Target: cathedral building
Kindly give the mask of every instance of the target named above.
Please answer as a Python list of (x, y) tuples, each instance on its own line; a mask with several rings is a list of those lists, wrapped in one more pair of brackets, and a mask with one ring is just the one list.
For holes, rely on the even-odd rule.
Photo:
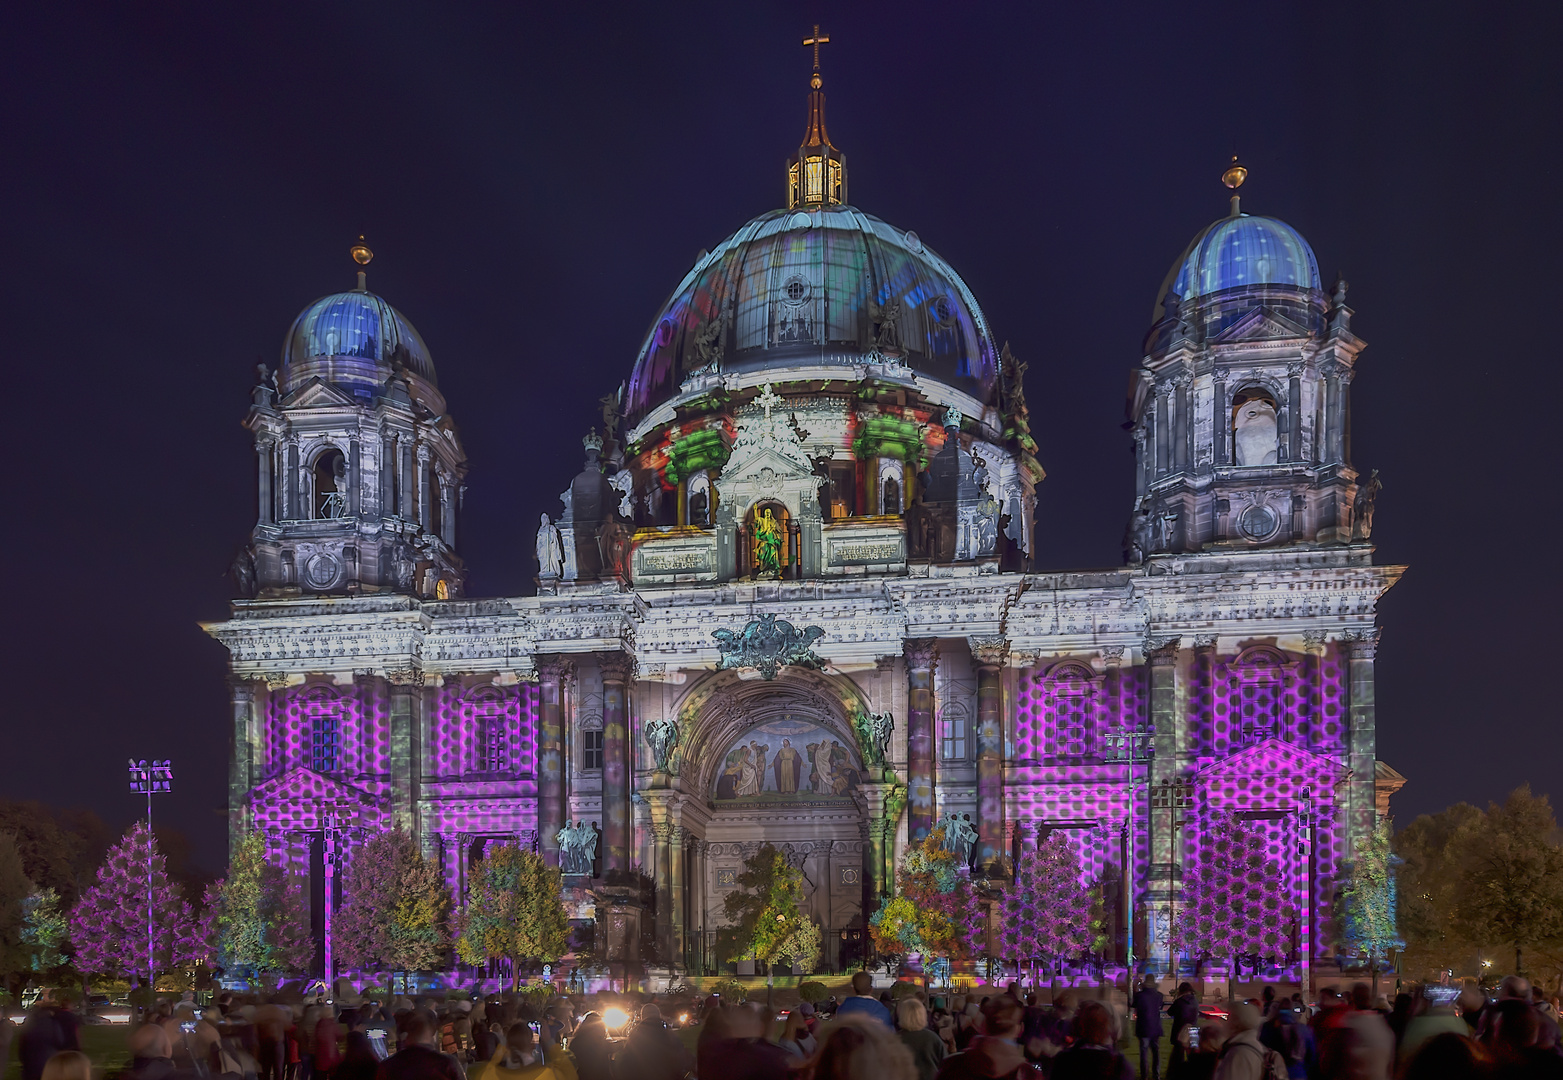
[[(1378, 484), (1352, 464), (1350, 389), (1361, 352), (1342, 280), (1326, 288), (1309, 244), (1287, 223), (1240, 209), (1241, 164), (1226, 170), (1231, 206), (1171, 262), (1139, 357), (1126, 356), (1135, 484), (1121, 567), (1055, 573), (1038, 564), (1034, 492), (1044, 480), (1025, 395), (1023, 349), (1002, 345), (962, 277), (917, 235), (850, 204), (846, 156), (830, 142), (816, 57), (804, 136), (777, 187), (787, 198), (702, 254), (657, 313), (568, 483), (523, 556), (535, 566), (535, 595), (468, 597), (459, 547), (467, 461), (428, 348), (407, 319), (366, 285), (313, 302), (292, 324), (275, 373), (262, 366), (246, 420), (257, 450), (257, 522), (233, 569), (240, 596), (209, 632), (229, 650), (232, 691), (230, 835), (263, 830), (273, 859), (313, 874), (319, 908), (331, 844), (401, 825), (439, 860), (459, 905), (471, 869), (496, 843), (521, 842), (561, 868), (572, 916), (598, 920), (603, 959), (640, 960), (682, 973), (714, 972), (713, 939), (745, 858), (769, 842), (799, 867), (832, 964), (860, 958), (866, 924), (904, 851), (938, 828), (993, 890), (1003, 890), (1018, 854), (1059, 831), (1114, 896), (1115, 955), (1165, 970), (1178, 946), (1169, 928), (1204, 811), (1230, 809), (1265, 831), (1274, 868), (1303, 909), (1293, 948), (1323, 961), (1335, 879), (1403, 779), (1375, 758), (1376, 602), (1403, 569), (1374, 563), (1370, 529)], [(615, 901), (612, 886), (641, 871), (655, 885), (650, 905)]]

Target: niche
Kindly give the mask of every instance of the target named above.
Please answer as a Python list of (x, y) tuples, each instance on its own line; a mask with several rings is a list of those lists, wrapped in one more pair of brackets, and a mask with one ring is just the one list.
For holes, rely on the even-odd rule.
[(335, 449), (324, 451), (316, 460), (313, 469), (313, 516), (318, 519), (343, 517), (347, 515), (346, 488), (346, 462), (341, 452)]
[(1278, 411), (1274, 399), (1266, 392), (1256, 389), (1247, 389), (1238, 393), (1234, 400), (1232, 426), (1235, 461), (1238, 466), (1272, 465), (1278, 463)]

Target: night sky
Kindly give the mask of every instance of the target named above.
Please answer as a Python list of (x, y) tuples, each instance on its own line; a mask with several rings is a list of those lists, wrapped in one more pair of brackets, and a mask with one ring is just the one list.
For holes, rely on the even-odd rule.
[(726, 4), (696, 5), (7, 4), (0, 14), (0, 301), (4, 315), (4, 563), (9, 590), (0, 795), (92, 806), (118, 830), (139, 811), (124, 785), (127, 756), (173, 757), (177, 791), (158, 810), (190, 835), (209, 869), (221, 864), (228, 714), (223, 651), (196, 624), (224, 616), (229, 562), (254, 521), (254, 450), (241, 426), (257, 361), (275, 364), (288, 325), (312, 299), (354, 285), (348, 245), (363, 232), (376, 252), (368, 283), (409, 317), (428, 343), (471, 460), (463, 540), (472, 596), (530, 592), (534, 525), (576, 471), (598, 398), (625, 380), (653, 315), (701, 251), (784, 199), (784, 162), (803, 132), (809, 56), (799, 41), (817, 20), (832, 39), (822, 55), (831, 136), (848, 155), (852, 203), (920, 236), (965, 275), (996, 333), (1030, 363), (1026, 389), (1044, 466), (1037, 526), (1042, 570), (1117, 565), (1133, 487), (1122, 403), (1162, 277), (1192, 235), (1228, 206), (1218, 176), (1235, 147), (1251, 170), (1243, 209), (1286, 219), (1312, 243), (1326, 281), (1344, 272), (1366, 349), (1353, 390), (1355, 464), (1383, 470), (1375, 529), (1379, 560), (1411, 566), (1382, 604), (1378, 678), (1379, 755), (1408, 776), (1396, 817), (1499, 797), (1522, 781), (1555, 795), (1563, 754), (1554, 670), (1560, 650), (1555, 316), (1560, 296), (1558, 5), (1167, 4)]

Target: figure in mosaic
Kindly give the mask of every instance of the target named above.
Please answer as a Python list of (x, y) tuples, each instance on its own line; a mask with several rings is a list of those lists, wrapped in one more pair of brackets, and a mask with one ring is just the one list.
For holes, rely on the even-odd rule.
[(755, 533), (755, 557), (756, 577), (780, 577), (783, 549), (783, 536), (781, 523), (775, 519), (772, 509), (768, 507), (756, 518)]
[(778, 751), (772, 763), (778, 792), (785, 795), (796, 795), (801, 769), (801, 757), (796, 749), (792, 747), (790, 739), (783, 739), (782, 747)]

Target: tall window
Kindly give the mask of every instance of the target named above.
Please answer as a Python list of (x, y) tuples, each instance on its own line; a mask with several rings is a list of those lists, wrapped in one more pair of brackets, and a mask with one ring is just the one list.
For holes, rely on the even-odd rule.
[(1068, 756), (1081, 756), (1087, 752), (1091, 698), (1085, 690), (1067, 690), (1058, 692), (1055, 698), (1055, 713), (1057, 733), (1057, 753)]
[(478, 711), (478, 729), (480, 742), (479, 765), (481, 770), (494, 773), (505, 772), (508, 767), (508, 727), (502, 707), (499, 703), (485, 703)]
[(583, 730), (582, 755), (582, 766), (584, 770), (602, 770), (604, 760), (604, 753), (603, 730)]
[(322, 774), (332, 774), (338, 771), (340, 759), (340, 719), (333, 715), (320, 715), (313, 718), (310, 727), (311, 768), (314, 772)]
[(965, 711), (956, 705), (949, 705), (941, 712), (939, 720), (940, 749), (941, 759), (948, 761), (968, 761), (968, 742), (969, 722)]
[(1281, 736), (1281, 710), (1282, 680), (1285, 674), (1284, 657), (1268, 649), (1257, 647), (1244, 653), (1234, 664), (1236, 717), (1230, 740), (1236, 746), (1252, 745), (1267, 738)]

